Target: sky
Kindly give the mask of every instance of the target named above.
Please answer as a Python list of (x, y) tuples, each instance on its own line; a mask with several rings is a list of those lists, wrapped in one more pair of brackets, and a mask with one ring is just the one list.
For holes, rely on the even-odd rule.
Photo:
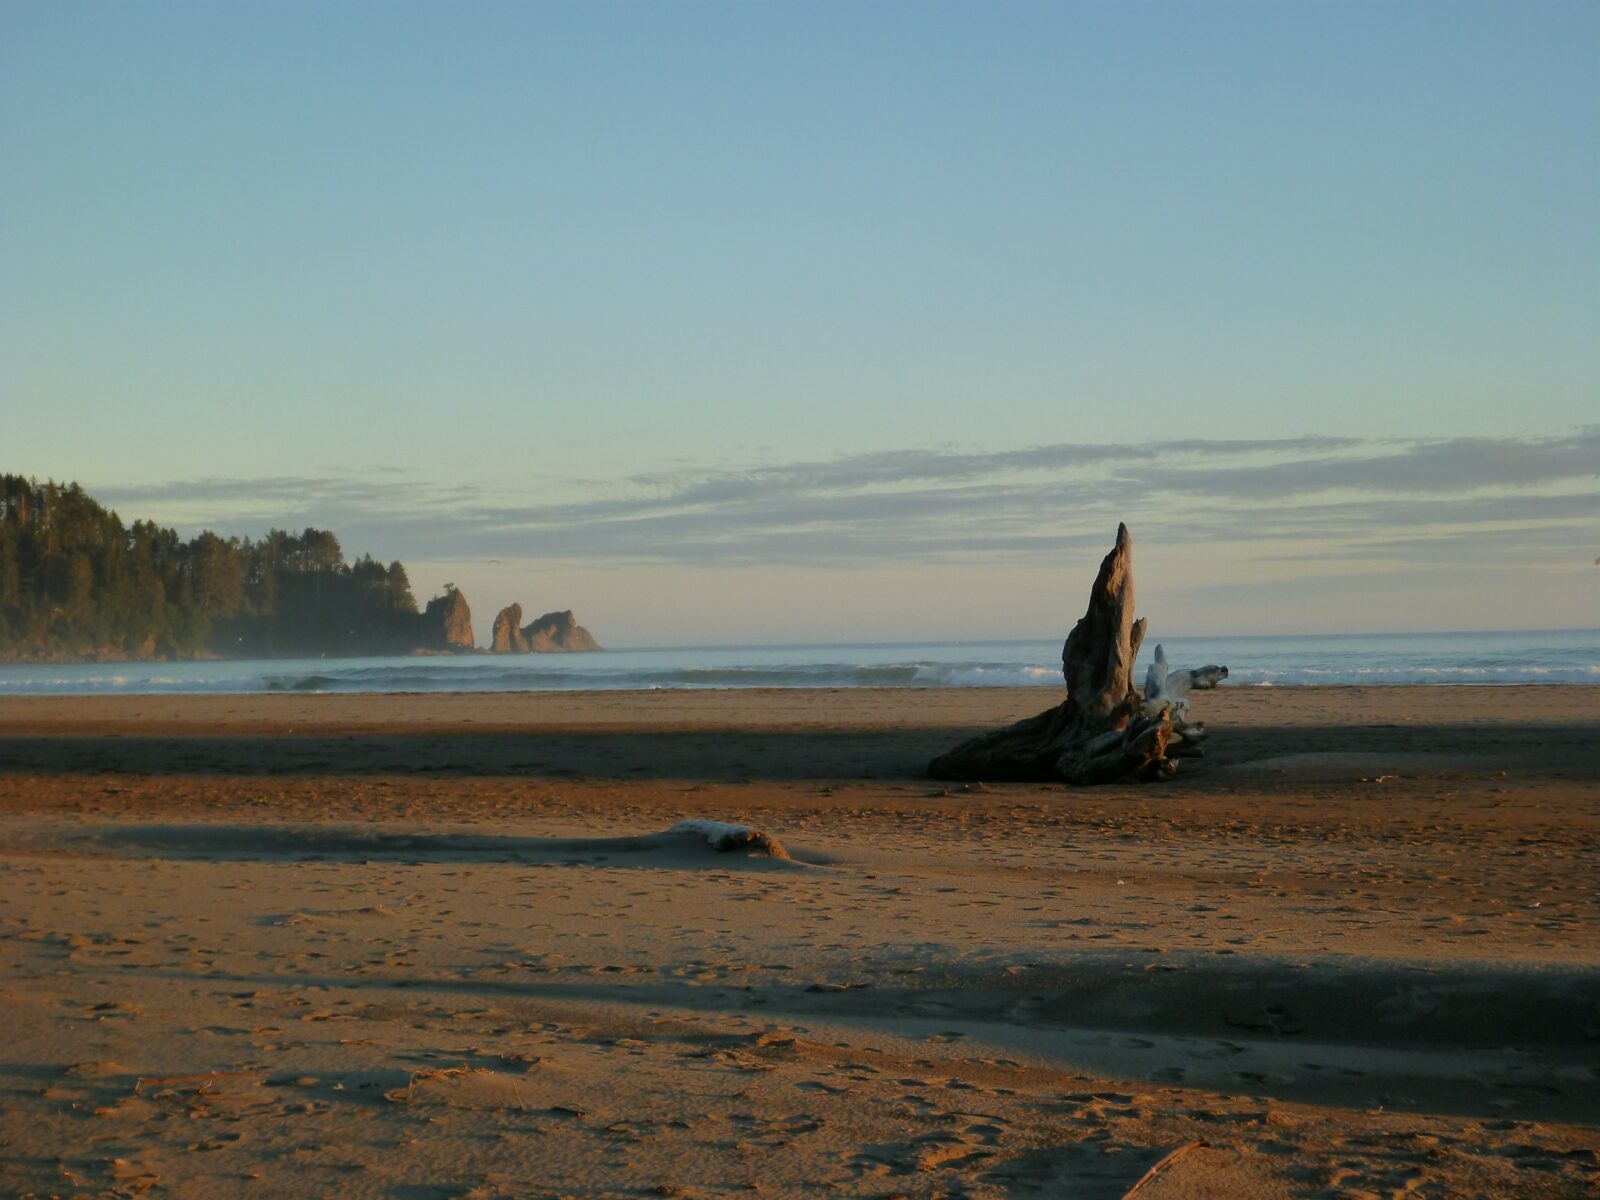
[(502, 604), (571, 609), (607, 645), (1059, 637), (1081, 613), (1096, 564), (1126, 520), (1151, 635), (1600, 627), (1600, 7), (1591, 3), (754, 3), (0, 2), (0, 470), (76, 482), (126, 516), (240, 536), (311, 525), (335, 529), (347, 553), (405, 561), (420, 602), (453, 581), (471, 601), (481, 641)]

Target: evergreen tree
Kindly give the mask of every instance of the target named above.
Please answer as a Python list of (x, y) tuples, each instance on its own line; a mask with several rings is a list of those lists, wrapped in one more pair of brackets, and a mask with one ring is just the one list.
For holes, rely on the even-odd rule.
[(128, 526), (73, 484), (43, 483), (13, 475), (0, 475), (0, 658), (187, 656), (202, 653), (269, 655), (365, 654), (406, 651), (418, 640), (418, 611), (404, 567), (363, 556), (350, 566), (334, 533), (309, 527), (298, 535), (272, 529), (263, 540), (225, 539), (208, 530), (185, 542), (176, 531), (139, 519)]

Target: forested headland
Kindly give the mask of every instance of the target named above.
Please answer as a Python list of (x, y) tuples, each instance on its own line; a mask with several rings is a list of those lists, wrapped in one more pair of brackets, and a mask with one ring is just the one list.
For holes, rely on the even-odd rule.
[(398, 561), (385, 565), (366, 554), (349, 564), (334, 532), (309, 528), (298, 534), (273, 529), (260, 539), (222, 538), (208, 530), (186, 541), (175, 531), (143, 520), (128, 525), (74, 484), (43, 483), (10, 474), (0, 476), (0, 659), (118, 659), (362, 655), (465, 648), (446, 631), (451, 610), (466, 608), (464, 599), (450, 589), (420, 614), (404, 566)]

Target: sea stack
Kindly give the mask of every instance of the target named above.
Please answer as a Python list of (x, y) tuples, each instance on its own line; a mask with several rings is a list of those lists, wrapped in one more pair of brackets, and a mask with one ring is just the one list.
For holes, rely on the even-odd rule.
[(423, 626), (424, 648), (471, 651), (475, 646), (470, 608), (463, 594), (453, 587), (447, 587), (444, 594), (429, 601), (422, 616)]
[(519, 628), (522, 612), (520, 604), (513, 603), (502, 610), (495, 619), (491, 648), (493, 653), (557, 653), (598, 651), (602, 648), (587, 630), (577, 623), (572, 610), (556, 611), (543, 614), (528, 625)]
[(522, 609), (519, 603), (514, 603), (499, 611), (493, 624), (491, 648), (492, 653), (529, 653), (529, 645), (520, 628)]
[(580, 652), (597, 651), (602, 649), (589, 632), (576, 623), (572, 610), (545, 613), (520, 631), (531, 652)]

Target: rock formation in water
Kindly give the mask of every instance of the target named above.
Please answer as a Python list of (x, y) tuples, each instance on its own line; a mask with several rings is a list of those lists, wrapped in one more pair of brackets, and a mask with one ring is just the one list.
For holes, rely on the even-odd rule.
[(577, 624), (571, 610), (547, 612), (525, 626), (518, 628), (522, 613), (521, 604), (512, 604), (500, 612), (495, 619), (491, 649), (494, 653), (553, 653), (598, 651), (602, 648), (585, 628)]
[(530, 647), (520, 628), (522, 609), (519, 603), (513, 603), (500, 611), (493, 624), (491, 649), (492, 653), (528, 653)]
[(429, 601), (422, 616), (423, 648), (471, 651), (475, 646), (470, 608), (463, 594), (453, 587), (447, 586), (445, 594)]
[(521, 633), (531, 652), (576, 652), (597, 651), (602, 649), (589, 632), (577, 623), (571, 610), (545, 613), (522, 629)]

